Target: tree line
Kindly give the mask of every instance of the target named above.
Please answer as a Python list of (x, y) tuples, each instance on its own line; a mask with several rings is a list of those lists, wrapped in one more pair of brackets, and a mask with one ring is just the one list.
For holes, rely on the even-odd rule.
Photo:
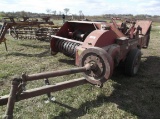
[(8, 12), (0, 11), (0, 16), (3, 17), (12, 17), (10, 16), (15, 17), (25, 17), (23, 16), (32, 17), (37, 17), (51, 15), (49, 16), (56, 15), (61, 15), (65, 14), (67, 16), (68, 15), (69, 16), (73, 15), (78, 16), (84, 16), (83, 12), (81, 11), (83, 10), (78, 11), (80, 12), (76, 14), (73, 14), (69, 12), (71, 10), (69, 8), (65, 8), (64, 11), (59, 11), (48, 9), (46, 9), (46, 13), (36, 13), (24, 11), (10, 12)]
[(69, 8), (65, 8), (64, 11), (59, 11), (48, 9), (46, 9), (46, 13), (36, 13), (24, 11), (10, 12), (8, 12), (0, 11), (0, 17), (22, 17), (26, 16), (24, 17), (38, 18), (44, 16), (49, 16), (54, 19), (61, 19), (63, 14), (67, 15), (66, 16), (66, 19), (82, 19), (86, 18), (91, 19), (98, 19), (96, 18), (102, 19), (106, 19), (106, 18), (108, 19), (112, 17), (130, 18), (143, 19), (156, 19), (160, 20), (160, 16), (158, 15), (153, 15), (153, 16), (145, 14), (134, 15), (130, 14), (107, 14), (92, 16), (85, 16), (82, 11), (83, 10), (79, 10), (79, 13), (75, 14), (70, 13), (70, 9)]

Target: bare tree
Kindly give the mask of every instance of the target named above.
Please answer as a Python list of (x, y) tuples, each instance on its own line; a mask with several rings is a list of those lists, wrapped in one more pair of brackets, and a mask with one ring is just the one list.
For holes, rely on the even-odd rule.
[(55, 10), (51, 12), (54, 13), (52, 14), (56, 15), (56, 10)]
[(79, 13), (80, 19), (84, 18), (84, 16), (82, 10), (80, 10)]
[(80, 16), (82, 14), (82, 10), (80, 10), (79, 12)]
[(59, 15), (63, 14), (61, 13), (63, 12), (59, 11)]
[(20, 14), (21, 17), (23, 17), (27, 16), (27, 13), (25, 11), (21, 11)]
[(51, 13), (51, 9), (46, 9), (46, 11), (48, 14)]
[(66, 16), (69, 11), (69, 9), (67, 8), (65, 8), (64, 11), (66, 14)]

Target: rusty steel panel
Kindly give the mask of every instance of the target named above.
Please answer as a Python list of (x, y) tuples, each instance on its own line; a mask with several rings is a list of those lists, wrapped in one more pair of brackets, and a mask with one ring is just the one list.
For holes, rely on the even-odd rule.
[(82, 46), (83, 47), (87, 47), (85, 48), (90, 47), (102, 47), (115, 43), (115, 39), (117, 38), (114, 32), (110, 30), (111, 31), (107, 30), (95, 30), (89, 34), (86, 38)]
[(142, 34), (145, 35), (146, 35), (151, 26), (152, 22), (153, 21), (143, 20), (137, 20), (136, 22), (136, 26), (140, 26), (142, 29)]

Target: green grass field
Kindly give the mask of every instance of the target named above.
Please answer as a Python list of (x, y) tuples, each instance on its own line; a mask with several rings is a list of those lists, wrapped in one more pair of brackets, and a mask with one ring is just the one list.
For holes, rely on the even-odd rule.
[[(15, 103), (14, 114), (15, 119), (77, 119), (75, 118), (84, 119), (156, 119), (160, 118), (160, 39), (160, 32), (159, 23), (153, 23), (153, 28), (152, 26), (150, 45), (147, 49), (143, 49), (143, 54), (140, 68), (138, 74), (134, 77), (128, 77), (123, 74), (120, 69), (116, 69), (113, 75), (110, 80), (105, 83), (103, 88), (98, 88), (94, 86), (88, 84), (58, 92), (52, 94), (57, 100), (53, 103), (44, 103), (47, 97), (48, 96), (44, 95), (38, 97), (32, 98)], [(18, 77), (24, 72), (28, 74), (37, 73), (45, 71), (51, 71), (59, 69), (65, 69), (69, 68), (74, 67), (74, 60), (63, 55), (59, 53), (57, 55), (53, 56), (50, 55), (50, 49), (49, 42), (45, 42), (36, 40), (15, 40), (8, 36), (7, 37), (8, 52), (5, 51), (4, 43), (0, 45), (0, 95), (8, 95), (10, 88), (10, 80), (14, 77)], [(83, 74), (72, 74), (74, 75), (63, 76), (55, 78), (50, 78), (51, 85), (58, 82), (69, 80), (75, 78), (81, 77)], [(42, 80), (32, 82), (28, 82), (26, 89), (44, 86), (44, 81)], [(4, 114), (7, 106), (0, 106), (0, 113), (1, 119)]]

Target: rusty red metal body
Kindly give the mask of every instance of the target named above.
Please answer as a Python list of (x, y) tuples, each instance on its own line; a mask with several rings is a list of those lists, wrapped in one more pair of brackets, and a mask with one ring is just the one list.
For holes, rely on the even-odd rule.
[[(51, 43), (51, 53), (54, 54), (61, 52), (66, 55), (75, 58), (75, 63), (78, 67), (81, 64), (80, 59), (82, 59), (83, 55), (82, 54), (88, 49), (95, 48), (96, 47), (100, 48), (105, 51), (104, 55), (107, 55), (107, 59), (109, 59), (109, 67), (113, 70), (115, 66), (117, 66), (120, 62), (124, 62), (126, 60), (127, 56), (131, 50), (136, 49), (140, 50), (141, 48), (148, 47), (150, 37), (150, 33), (152, 21), (142, 20), (132, 21), (127, 19), (123, 20), (118, 18), (112, 18), (112, 23), (101, 22), (81, 21), (70, 21), (65, 23), (57, 33), (55, 37), (55, 35), (51, 35), (52, 38)], [(121, 22), (116, 23), (118, 19)], [(99, 48), (97, 52), (100, 50)], [(94, 52), (96, 51), (95, 49)]]
[[(114, 71), (114, 68), (120, 64), (120, 62), (124, 62), (124, 70), (127, 75), (131, 76), (135, 75), (138, 71), (141, 59), (141, 48), (148, 47), (150, 37), (150, 33), (151, 27), (152, 22), (143, 20), (144, 21), (136, 20), (138, 21), (133, 21), (117, 19), (112, 19), (112, 23), (101, 22), (81, 21), (69, 21), (64, 24), (57, 33), (56, 35), (51, 35), (52, 38), (50, 43), (51, 49), (51, 53), (54, 55), (60, 52), (70, 57), (75, 58), (75, 64), (78, 68), (49, 72), (42, 73), (29, 75), (23, 74), (21, 78), (15, 78), (12, 82), (12, 87), (9, 95), (0, 97), (0, 105), (4, 105), (7, 104), (7, 109), (5, 114), (5, 118), (10, 119), (8, 118), (13, 118), (13, 113), (14, 103), (21, 100), (37, 96), (44, 94), (47, 94), (50, 100), (50, 92), (58, 91), (80, 85), (88, 83), (102, 87), (104, 82), (106, 82), (112, 75)], [(77, 79), (60, 83), (55, 85), (48, 85), (49, 83), (47, 80), (47, 86), (29, 90), (25, 91), (24, 89), (26, 84), (26, 82), (46, 78), (46, 80), (51, 77), (63, 76), (64, 75), (73, 74), (76, 73), (84, 73), (84, 78)], [(122, 21), (116, 24), (116, 20), (120, 20)]]

